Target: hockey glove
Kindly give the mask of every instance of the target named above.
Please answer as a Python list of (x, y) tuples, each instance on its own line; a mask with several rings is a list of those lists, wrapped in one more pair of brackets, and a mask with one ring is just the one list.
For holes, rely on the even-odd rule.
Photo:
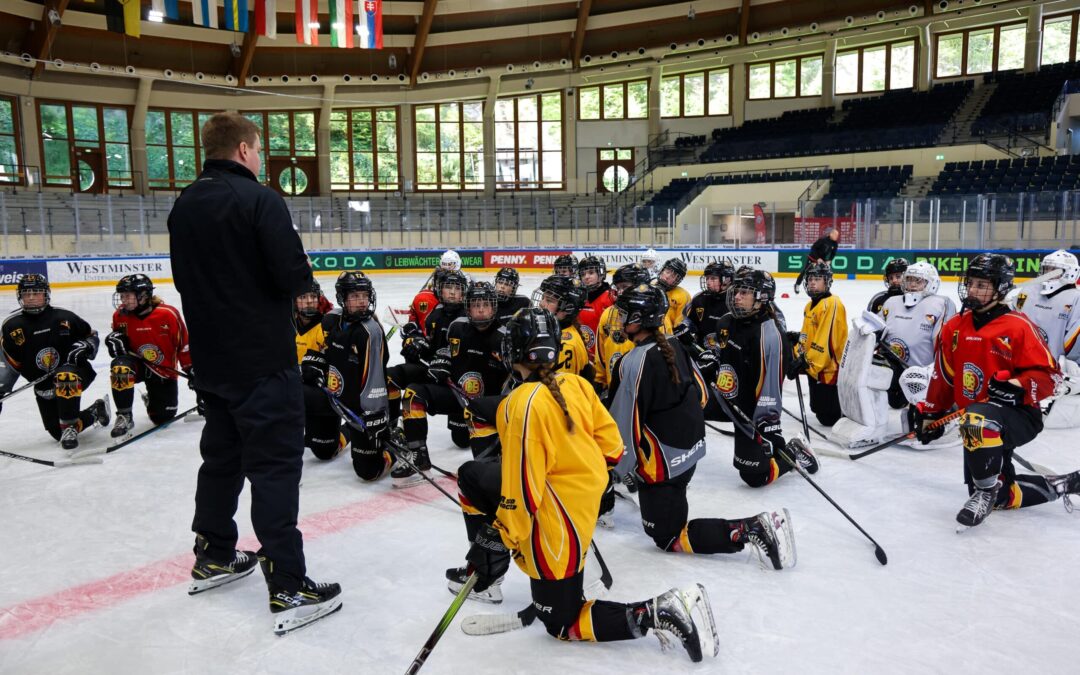
[(599, 509), (599, 514), (606, 514), (614, 510), (615, 506), (615, 490), (614, 492), (615, 483), (618, 481), (613, 470), (609, 470), (609, 482), (601, 498)]
[(184, 371), (187, 376), (187, 385), (190, 390), (195, 391), (196, 389), (196, 382), (193, 368)]
[(633, 471), (631, 471), (622, 478), (622, 482), (629, 492), (632, 494), (638, 491), (637, 479)]
[(475, 591), (483, 591), (506, 573), (509, 567), (511, 557), (498, 532), (491, 524), (484, 524), (478, 531), (474, 537), (472, 545), (467, 555), (467, 560), (478, 577)]
[(325, 387), (329, 368), (328, 362), (323, 354), (315, 350), (308, 350), (301, 362), (301, 374), (304, 384), (320, 388)]
[(929, 425), (943, 417), (946, 413), (926, 412), (922, 403), (916, 406), (909, 406), (908, 411), (908, 419), (910, 428), (915, 434), (918, 441), (922, 444), (928, 444), (942, 437), (945, 429), (945, 424), (930, 429)]
[(435, 383), (443, 383), (449, 378), (451, 369), (451, 364), (448, 352), (444, 350), (439, 350), (434, 358), (429, 361), (428, 375)]
[(1006, 371), (1000, 371), (988, 380), (988, 395), (990, 401), (995, 402), (1008, 406), (1018, 406), (1024, 404), (1024, 391), (1023, 387), (1008, 378), (1010, 372)]
[(798, 376), (807, 372), (809, 365), (804, 354), (800, 354), (791, 361), (785, 373), (785, 377), (790, 380), (795, 380)]
[(405, 358), (406, 362), (415, 364), (419, 363), (422, 358), (430, 352), (430, 344), (427, 339), (422, 335), (418, 334), (404, 338), (401, 351), (401, 355)]
[(96, 336), (89, 336), (73, 343), (65, 361), (65, 365), (74, 366), (87, 365), (95, 356), (99, 342)]
[(674, 327), (672, 335), (685, 345), (689, 346), (695, 343), (694, 334), (689, 323), (684, 321)]
[(770, 415), (759, 420), (754, 424), (761, 441), (762, 448), (767, 458), (772, 458), (776, 451), (785, 447), (785, 443), (782, 433), (781, 422), (778, 415)]
[(695, 356), (695, 361), (698, 368), (706, 382), (715, 382), (717, 377), (720, 365), (717, 354), (712, 350), (707, 349), (702, 351)]
[(126, 334), (120, 331), (113, 331), (106, 336), (105, 343), (107, 350), (111, 358), (116, 358), (126, 355), (130, 350), (130, 348)]
[(383, 408), (375, 411), (364, 411), (361, 415), (367, 437), (374, 444), (379, 443), (389, 430), (389, 418), (387, 409)]
[(419, 325), (415, 322), (411, 321), (403, 325), (400, 330), (402, 337), (406, 338), (418, 336), (423, 336), (423, 332)]

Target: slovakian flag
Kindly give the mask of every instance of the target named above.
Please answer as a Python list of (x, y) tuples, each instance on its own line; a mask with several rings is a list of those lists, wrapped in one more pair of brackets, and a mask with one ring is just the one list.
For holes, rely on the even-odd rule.
[(152, 10), (164, 17), (174, 20), (179, 20), (178, 0), (151, 0)]
[(352, 6), (352, 0), (329, 0), (329, 12), (331, 28), (331, 43), (332, 47), (349, 48), (354, 47), (354, 41), (353, 22), (354, 18)]
[(105, 0), (105, 11), (108, 31), (122, 33), (132, 37), (140, 38), (141, 5), (140, 0)]
[(223, 7), (224, 7), (225, 29), (238, 32), (247, 32), (248, 28), (248, 5), (247, 0), (224, 0)]
[(369, 49), (383, 49), (382, 0), (360, 0), (361, 13), (357, 28), (359, 38), (358, 47)]
[(255, 6), (255, 29), (257, 34), (271, 38), (276, 38), (277, 30), (276, 0), (254, 0)]
[(296, 0), (295, 21), (297, 43), (317, 46), (319, 29), (318, 16), (318, 0)]
[(218, 28), (218, 0), (191, 0), (194, 25), (210, 28)]

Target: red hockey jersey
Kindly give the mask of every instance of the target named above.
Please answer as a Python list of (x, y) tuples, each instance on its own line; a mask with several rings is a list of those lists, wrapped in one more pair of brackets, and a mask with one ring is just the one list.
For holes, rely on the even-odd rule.
[(438, 304), (438, 300), (433, 290), (429, 289), (424, 289), (415, 296), (410, 307), (409, 320), (415, 323), (424, 331), (427, 317), (435, 308)]
[[(192, 365), (189, 350), (187, 329), (178, 309), (163, 303), (153, 308), (149, 314), (142, 318), (117, 311), (113, 313), (112, 330), (124, 332), (127, 336), (131, 350), (150, 363), (176, 369), (178, 360), (181, 370), (190, 370)], [(178, 377), (160, 370), (158, 374), (171, 380)]]
[(602, 291), (597, 293), (592, 300), (587, 299), (585, 304), (578, 316), (580, 327), (580, 332), (590, 357), (595, 356), (597, 331), (600, 319), (606, 309), (614, 303), (608, 284), (604, 283)]
[(934, 371), (929, 386), (925, 407), (928, 412), (947, 412), (954, 404), (960, 408), (987, 399), (987, 382), (999, 371), (1008, 371), (1011, 379), (1017, 379), (1025, 391), (1025, 404), (1034, 406), (1054, 393), (1055, 380), (1060, 374), (1057, 363), (1034, 325), (1026, 315), (1013, 311), (994, 318), (977, 330), (973, 323), (973, 312), (965, 311), (950, 318), (941, 328), (935, 349)]

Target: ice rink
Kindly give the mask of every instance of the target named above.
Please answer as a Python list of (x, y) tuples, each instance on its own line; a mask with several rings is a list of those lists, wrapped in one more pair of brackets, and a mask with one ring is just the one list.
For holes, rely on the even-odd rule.
[[(427, 662), (423, 673), (595, 673), (629, 675), (666, 672), (757, 673), (891, 673), (1078, 672), (1076, 638), (1080, 604), (1080, 514), (1067, 514), (1060, 503), (994, 514), (977, 529), (956, 535), (954, 517), (965, 501), (960, 447), (926, 452), (894, 447), (857, 462), (823, 456), (816, 480), (887, 550), (889, 565), (879, 566), (870, 544), (796, 473), (760, 490), (745, 487), (732, 466), (732, 439), (709, 432), (707, 455), (689, 488), (690, 516), (746, 517), (766, 509), (790, 508), (797, 540), (798, 565), (789, 571), (762, 571), (751, 554), (697, 556), (663, 553), (646, 537), (632, 503), (618, 501), (615, 530), (597, 530), (597, 542), (616, 580), (608, 598), (636, 602), (678, 585), (703, 582), (711, 596), (721, 645), (719, 658), (693, 665), (682, 650), (663, 655), (655, 638), (604, 645), (555, 641), (539, 625), (504, 635), (469, 638), (457, 626), (465, 615), (522, 609), (529, 601), (527, 578), (513, 566), (506, 579), (502, 606), (467, 602)], [(388, 480), (366, 485), (355, 476), (347, 454), (327, 463), (305, 456), (300, 519), (311, 578), (342, 583), (344, 611), (294, 634), (275, 638), (260, 574), (201, 596), (186, 595), (193, 538), (190, 530), (201, 424), (182, 422), (105, 457), (104, 464), (59, 469), (0, 458), (0, 573), (0, 674), (229, 673), (402, 673), (452, 601), (443, 570), (463, 563), (467, 547), (460, 511), (430, 486), (395, 491)], [(0, 449), (50, 460), (66, 456), (43, 429), (29, 391), (6, 402), (0, 415)], [(53, 304), (76, 311), (104, 336), (112, 311), (112, 288), (53, 291)], [(1073, 431), (1046, 432), (1021, 451), (1027, 458), (1063, 472), (1080, 467)], [(374, 275), (380, 308), (408, 304), (426, 274)], [(433, 421), (429, 442), (433, 463), (452, 470), (472, 455), (453, 447), (442, 419)], [(833, 288), (854, 315), (861, 310), (882, 282), (837, 280)], [(94, 362), (98, 375), (83, 401), (109, 394), (105, 348)], [(799, 327), (806, 295), (777, 300), (793, 329)], [(243, 547), (254, 549), (245, 490), (238, 517)], [(108, 445), (107, 429), (82, 434), (82, 448)], [(157, 292), (169, 303), (180, 304), (174, 288), (162, 285)], [(135, 405), (136, 433), (148, 427), (145, 411)], [(783, 405), (797, 411), (794, 385), (789, 383)], [(527, 274), (521, 292), (530, 293), (542, 275)], [(181, 410), (193, 404), (193, 394), (181, 386)], [(15, 309), (15, 291), (5, 291), (3, 307)], [(797, 432), (798, 422), (784, 416), (785, 434)], [(791, 293), (793, 279), (778, 279), (779, 291)], [(331, 299), (333, 276), (319, 277)], [(955, 298), (955, 283), (943, 282), (941, 291)], [(696, 294), (699, 280), (691, 276), (684, 285)], [(400, 340), (390, 341), (395, 363)]]

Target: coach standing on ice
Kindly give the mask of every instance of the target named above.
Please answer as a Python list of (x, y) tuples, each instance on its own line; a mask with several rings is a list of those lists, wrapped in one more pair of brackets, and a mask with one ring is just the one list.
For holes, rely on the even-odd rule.
[(831, 228), (811, 246), (806, 263), (797, 278), (793, 289), (797, 295), (803, 283), (807, 272), (812, 265), (820, 261), (830, 264), (837, 252), (840, 233), (838, 228)]
[(203, 462), (198, 474), (193, 525), (196, 539), (191, 595), (250, 575), (256, 563), (256, 553), (235, 550), (238, 535), (234, 516), (245, 477), (251, 484), (251, 520), (261, 546), (257, 555), (267, 581), (276, 634), (284, 634), (341, 608), (339, 584), (317, 584), (306, 577), (302, 535), (297, 528), (298, 494), (303, 452), (304, 413), (301, 382), (296, 362), (292, 316), (294, 296), (311, 287), (314, 277), (283, 199), (256, 181), (261, 165), (260, 130), (238, 113), (216, 113), (200, 130), (206, 160), (200, 177), (180, 194), (168, 219), (172, 270), (190, 332), (190, 345), (196, 385), (205, 402), (205, 424), (200, 447)]

